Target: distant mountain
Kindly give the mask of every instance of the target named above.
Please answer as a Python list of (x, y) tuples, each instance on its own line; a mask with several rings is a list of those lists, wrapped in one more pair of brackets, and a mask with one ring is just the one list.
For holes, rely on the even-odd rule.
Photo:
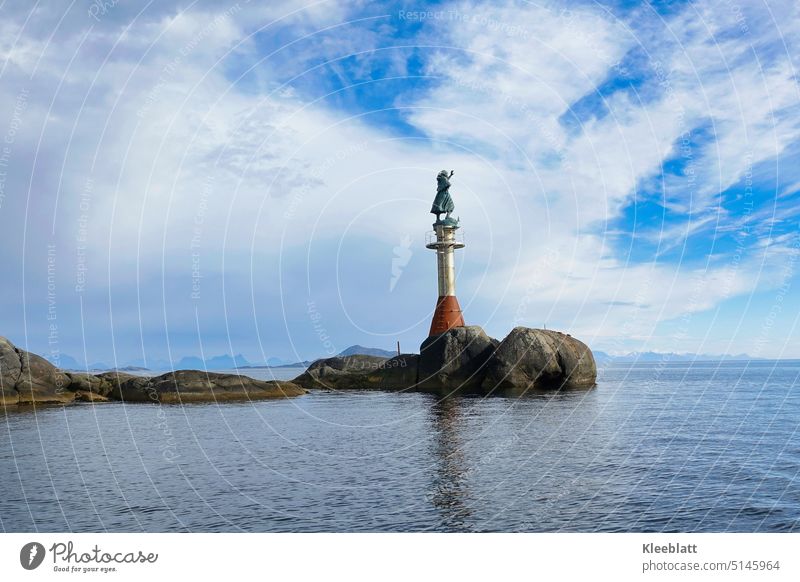
[[(49, 362), (64, 370), (77, 371), (87, 371), (94, 372), (114, 370), (115, 368), (111, 366), (104, 362), (95, 362), (91, 363), (87, 366), (84, 362), (80, 362), (73, 357), (66, 354), (60, 354), (58, 357), (50, 356), (45, 357)], [(149, 368), (129, 363), (129, 364), (115, 369), (120, 371), (147, 371)]]
[(276, 366), (271, 366), (269, 367), (282, 368), (288, 368), (307, 367), (313, 362), (308, 360), (303, 361), (291, 363)]
[(278, 365), (254, 365), (242, 366), (238, 369), (267, 369), (290, 368), (306, 368), (313, 362), (307, 360), (305, 361), (295, 362)]
[(172, 369), (172, 365), (168, 360), (155, 358), (148, 358), (146, 359), (140, 358), (139, 358), (126, 362), (125, 366), (150, 370), (168, 370)]
[[(131, 360), (116, 369), (120, 371), (146, 371), (181, 370), (220, 370), (251, 366), (250, 362), (239, 353), (235, 356), (225, 355), (218, 355), (205, 360), (196, 356), (184, 356), (173, 364), (167, 360), (154, 358), (145, 360), (141, 358)], [(65, 357), (61, 356), (61, 367), (65, 369), (86, 370), (87, 368), (76, 362), (77, 366), (73, 366), (74, 359), (70, 358), (70, 365), (65, 365)], [(115, 368), (101, 362), (90, 364), (88, 369), (92, 371), (111, 370)]]
[(78, 362), (75, 358), (67, 354), (59, 354), (59, 356), (55, 357), (51, 355), (44, 356), (47, 361), (60, 368), (66, 370), (73, 370), (77, 371), (86, 369), (85, 363)]
[[(266, 364), (256, 364), (249, 362), (241, 353), (234, 356), (223, 354), (205, 360), (196, 356), (184, 356), (173, 365), (168, 360), (152, 358), (131, 360), (116, 369), (120, 371), (134, 372), (175, 370), (227, 370), (237, 368), (291, 368), (308, 367), (312, 361), (293, 362), (272, 356), (266, 360)], [(664, 353), (649, 351), (613, 355), (600, 350), (592, 350), (597, 363), (657, 363), (706, 361), (761, 360), (765, 358), (755, 358), (745, 353), (730, 355), (678, 353)], [(52, 355), (44, 356), (49, 362), (65, 370), (82, 371), (88, 370), (95, 372), (115, 369), (104, 362), (94, 362), (88, 366), (67, 354), (60, 354), (57, 358)], [(339, 353), (338, 356), (365, 355), (384, 357), (394, 357), (396, 352), (384, 349), (353, 345)]]
[(204, 361), (200, 358), (195, 356), (183, 356), (175, 365), (175, 369), (201, 369), (205, 367)]
[(269, 357), (266, 361), (266, 366), (271, 367), (278, 367), (287, 365), (292, 363), (290, 361), (275, 357)]
[(180, 359), (175, 365), (175, 369), (212, 370), (230, 369), (240, 367), (247, 367), (251, 365), (249, 361), (240, 354), (232, 356), (226, 354), (212, 357), (205, 360), (195, 356), (187, 356)]
[(394, 351), (385, 350), (377, 348), (371, 348), (358, 345), (353, 345), (339, 353), (338, 356), (363, 355), (386, 357), (392, 357), (398, 354)]
[(758, 360), (764, 358), (755, 358), (745, 353), (730, 355), (708, 354), (675, 353), (644, 352), (632, 352), (625, 354), (617, 355), (613, 355), (600, 351), (593, 351), (596, 362), (613, 362), (626, 363), (647, 362), (651, 363), (656, 362), (677, 362), (710, 361), (749, 360)]

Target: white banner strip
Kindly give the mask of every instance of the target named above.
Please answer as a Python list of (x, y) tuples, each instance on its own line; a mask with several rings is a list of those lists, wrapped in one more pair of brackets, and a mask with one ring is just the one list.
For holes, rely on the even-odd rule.
[(648, 580), (800, 580), (799, 534), (1, 534), (0, 539), (0, 579), (6, 580), (90, 579), (95, 580), (181, 580), (193, 575), (202, 579), (245, 580), (249, 579), (373, 581), (387, 579), (496, 580), (579, 579)]

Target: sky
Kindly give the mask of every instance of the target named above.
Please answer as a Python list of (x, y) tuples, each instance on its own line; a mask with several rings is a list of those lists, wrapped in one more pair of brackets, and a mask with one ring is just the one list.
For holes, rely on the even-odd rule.
[(796, 68), (800, 57), (800, 6), (792, 0), (489, 2), (275, 1), (271, 2), (6, 2), (0, 4), (0, 239), (2, 250), (0, 333), (21, 347), (53, 358), (66, 353), (82, 363), (149, 364), (192, 356), (242, 354), (253, 363), (330, 356), (353, 344), (414, 352), (427, 334), (437, 294), (435, 255), (425, 247), (438, 171), (455, 169), (451, 190), (466, 246), (456, 254), (458, 296), (467, 322), (500, 339), (517, 325), (562, 330), (605, 352), (656, 351), (800, 358), (800, 90)]

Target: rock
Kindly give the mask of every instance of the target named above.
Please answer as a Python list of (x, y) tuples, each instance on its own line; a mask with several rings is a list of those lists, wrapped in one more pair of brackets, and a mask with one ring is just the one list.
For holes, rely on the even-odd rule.
[(0, 336), (0, 405), (5, 405), (18, 404), (19, 400), (19, 395), (15, 388), (21, 371), (21, 360), (13, 345), (6, 339)]
[(349, 389), (374, 390), (403, 390), (416, 388), (418, 361), (419, 356), (415, 354), (403, 354), (390, 358), (358, 354), (347, 356), (340, 356), (314, 361), (305, 372), (292, 381), (307, 388), (344, 390)]
[(115, 377), (116, 383), (110, 394), (112, 398), (132, 402), (152, 402), (171, 403), (211, 401), (248, 400), (282, 398), (301, 395), (307, 393), (303, 388), (290, 382), (256, 380), (248, 377), (234, 374), (223, 374), (192, 370), (181, 370), (152, 378), (142, 377), (119, 373), (110, 373)]
[(365, 355), (349, 355), (347, 356), (339, 356), (317, 360), (311, 364), (305, 372), (292, 381), (298, 385), (308, 388), (341, 389), (366, 389), (375, 388), (378, 381), (375, 377), (370, 381), (370, 374), (377, 372), (388, 359), (384, 357)]
[(596, 378), (596, 365), (590, 349), (584, 344), (571, 336), (555, 331), (517, 327), (502, 341), (487, 364), (485, 376), (482, 383), (483, 392), (488, 393), (498, 390), (556, 389), (563, 387), (579, 388), (594, 386)]
[(519, 393), (531, 389), (581, 388), (594, 386), (596, 378), (596, 366), (592, 353), (586, 345), (566, 334), (553, 331), (516, 327), (501, 343), (487, 335), (479, 326), (455, 327), (442, 334), (428, 338), (422, 343), (420, 355), (406, 354), (388, 359), (361, 355), (316, 360), (307, 370), (292, 381), (307, 388), (348, 389), (417, 390), (448, 394), (454, 393), (501, 394)]
[(20, 378), (16, 386), (20, 404), (45, 403), (60, 403), (71, 402), (75, 395), (67, 390), (70, 383), (69, 377), (42, 357), (28, 352), (21, 351), (22, 369)]
[(303, 388), (290, 382), (263, 381), (233, 374), (219, 374), (200, 371), (179, 371), (152, 378), (114, 371), (95, 375), (77, 372), (64, 372), (39, 356), (17, 348), (5, 338), (0, 337), (0, 405), (85, 402), (105, 402), (113, 400), (122, 400), (134, 402), (183, 402), (244, 400), (291, 397), (307, 393)]
[(383, 390), (413, 390), (418, 388), (417, 383), (419, 355), (414, 354), (402, 354), (386, 360), (376, 371), (370, 373), (368, 380), (371, 385), (375, 388)]
[(68, 390), (75, 392), (90, 392), (104, 397), (108, 395), (114, 387), (114, 383), (106, 378), (105, 375), (95, 375), (87, 373), (75, 372), (65, 372), (69, 379), (69, 383)]
[(13, 388), (16, 384), (20, 376), (22, 364), (20, 356), (15, 346), (10, 341), (3, 337), (0, 337), (0, 376), (7, 387)]
[(65, 403), (74, 400), (74, 394), (67, 390), (70, 382), (68, 376), (42, 357), (19, 349), (5, 338), (0, 337), (0, 387), (2, 391), (2, 400), (4, 404)]
[(107, 394), (110, 399), (117, 400), (145, 402), (145, 401), (156, 402), (156, 400), (142, 398), (141, 395), (146, 385), (150, 382), (150, 378), (116, 371), (110, 371), (96, 375), (101, 381), (111, 386)]
[(426, 339), (420, 347), (418, 374), (418, 387), (423, 390), (473, 392), (481, 389), (486, 364), (500, 342), (490, 337), (478, 326), (453, 327), (446, 332)]
[(73, 399), (77, 402), (107, 402), (110, 400), (108, 398), (99, 394), (93, 392), (81, 391), (76, 391), (74, 394), (75, 398)]

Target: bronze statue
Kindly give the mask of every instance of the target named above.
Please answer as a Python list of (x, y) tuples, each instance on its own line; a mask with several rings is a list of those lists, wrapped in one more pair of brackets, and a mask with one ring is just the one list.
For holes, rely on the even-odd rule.
[(437, 193), (430, 212), (436, 215), (437, 219), (437, 223), (441, 222), (440, 215), (446, 213), (445, 221), (452, 221), (450, 216), (454, 209), (454, 204), (449, 192), (450, 183), (449, 179), (453, 176), (454, 172), (452, 169), (448, 175), (447, 170), (441, 170), (437, 176)]

